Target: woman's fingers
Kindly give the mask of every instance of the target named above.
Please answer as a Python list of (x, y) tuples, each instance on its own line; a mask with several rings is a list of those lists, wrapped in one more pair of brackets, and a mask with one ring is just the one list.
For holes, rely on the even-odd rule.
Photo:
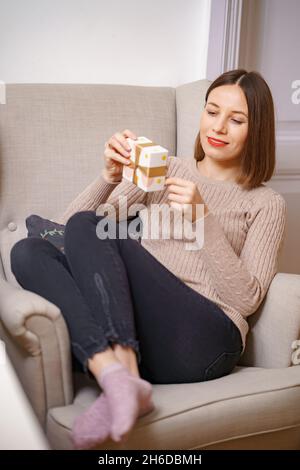
[(117, 133), (109, 139), (108, 144), (109, 142), (110, 147), (118, 151), (121, 155), (125, 156), (129, 156), (131, 151), (126, 149), (129, 147), (127, 143), (126, 142), (126, 146), (124, 143), (125, 139), (121, 136), (124, 141), (120, 140), (120, 137), (117, 137), (121, 135), (122, 134)]
[(171, 193), (173, 194), (168, 194), (168, 199), (182, 204), (189, 203), (189, 199), (186, 195), (182, 195)]
[[(130, 130), (127, 129), (122, 132), (116, 132), (105, 144), (105, 148), (104, 155), (106, 159), (106, 168), (112, 167), (113, 162), (117, 163), (117, 166), (128, 165), (131, 163), (130, 158), (131, 149), (126, 139), (129, 137), (135, 140), (137, 139), (136, 135)], [(120, 169), (118, 167), (118, 172)]]
[(113, 135), (107, 142), (111, 148), (113, 148), (118, 151), (125, 156), (129, 155), (131, 151), (131, 149), (126, 139), (128, 137), (129, 137), (135, 140), (137, 139), (136, 135), (131, 131), (127, 129), (122, 132), (122, 133), (118, 132)]
[(116, 152), (115, 152), (111, 150), (107, 150), (105, 153), (105, 156), (107, 160), (113, 160), (119, 162), (123, 164), (129, 164), (130, 162), (129, 158), (125, 157), (124, 157)]
[(173, 185), (168, 185), (167, 188), (168, 193), (175, 193), (182, 194), (186, 194), (186, 187), (176, 185), (172, 184)]
[(168, 185), (172, 184), (181, 186), (185, 187), (190, 185), (191, 182), (181, 178), (175, 177), (169, 177), (165, 179), (165, 184)]
[(113, 135), (119, 142), (123, 147), (126, 150), (130, 152), (131, 150), (131, 149), (127, 141), (125, 135), (124, 137), (123, 133), (117, 133)]
[(122, 134), (126, 137), (129, 137), (133, 139), (134, 140), (138, 139), (137, 138), (137, 136), (131, 131), (127, 129), (125, 130), (124, 130)]

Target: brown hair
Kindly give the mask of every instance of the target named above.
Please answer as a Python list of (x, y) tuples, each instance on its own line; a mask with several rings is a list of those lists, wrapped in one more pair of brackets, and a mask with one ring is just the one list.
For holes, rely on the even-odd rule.
[[(253, 71), (249, 72), (243, 69), (236, 69), (222, 74), (210, 85), (206, 93), (205, 100), (206, 105), (208, 97), (211, 91), (219, 86), (233, 84), (238, 84), (244, 92), (248, 107), (248, 133), (241, 156), (241, 166), (240, 173), (237, 179), (237, 183), (242, 185), (243, 188), (250, 189), (257, 187), (263, 182), (270, 180), (273, 174), (275, 167), (275, 126), (274, 107), (272, 95), (268, 85), (261, 75), (257, 72)], [(204, 157), (204, 152), (200, 140), (200, 130), (196, 138), (194, 146), (194, 157), (197, 161), (201, 161)]]

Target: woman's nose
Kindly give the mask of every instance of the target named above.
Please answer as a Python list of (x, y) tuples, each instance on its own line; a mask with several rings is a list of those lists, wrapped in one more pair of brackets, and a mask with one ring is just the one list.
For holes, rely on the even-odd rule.
[(227, 131), (224, 118), (223, 120), (222, 118), (218, 119), (214, 122), (213, 131), (217, 132), (221, 132), (226, 133)]

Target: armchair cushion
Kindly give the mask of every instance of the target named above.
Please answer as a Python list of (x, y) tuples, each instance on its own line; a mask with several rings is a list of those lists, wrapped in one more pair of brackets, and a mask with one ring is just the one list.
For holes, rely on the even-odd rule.
[[(217, 449), (228, 443), (230, 449), (247, 448), (296, 448), (299, 443), (300, 409), (298, 405), (300, 389), (299, 372), (297, 367), (279, 369), (247, 368), (237, 367), (230, 375), (211, 381), (180, 384), (154, 385), (154, 402), (157, 406), (150, 414), (139, 418), (123, 449), (195, 449), (216, 447)], [(80, 375), (83, 377), (75, 380), (76, 394), (73, 403), (67, 406), (53, 408), (48, 412), (47, 427), (47, 434), (53, 449), (72, 449), (70, 430), (74, 419), (87, 408), (100, 393), (97, 383)], [(120, 449), (119, 445), (110, 440), (98, 446), (98, 450), (113, 450)], [(284, 429), (296, 432), (292, 440), (284, 439)]]

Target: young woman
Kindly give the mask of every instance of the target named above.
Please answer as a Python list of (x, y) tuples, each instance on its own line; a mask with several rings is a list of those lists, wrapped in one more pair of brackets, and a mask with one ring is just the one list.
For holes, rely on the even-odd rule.
[[(258, 309), (277, 270), (278, 256), (284, 236), (286, 205), (281, 195), (262, 183), (271, 179), (275, 165), (275, 141), (273, 100), (268, 86), (260, 74), (239, 69), (224, 73), (213, 82), (207, 91), (194, 151), (194, 158), (168, 157), (167, 179), (163, 191), (146, 193), (134, 184), (122, 178), (122, 167), (128, 164), (129, 154), (126, 137), (136, 139), (136, 135), (128, 130), (113, 135), (105, 145), (105, 164), (101, 174), (72, 202), (60, 219), (60, 223), (65, 223), (65, 255), (47, 241), (37, 238), (27, 238), (16, 243), (11, 252), (11, 269), (22, 287), (37, 293), (59, 306), (69, 329), (73, 354), (83, 368), (95, 377), (103, 391), (95, 402), (74, 421), (72, 436), (77, 448), (89, 448), (101, 443), (110, 436), (115, 441), (126, 440), (138, 417), (153, 411), (152, 384), (184, 383), (210, 380), (229, 374), (237, 363), (244, 349), (248, 330), (247, 317)], [(118, 229), (122, 221), (119, 196), (125, 197), (128, 208), (137, 202), (144, 205), (139, 215), (143, 223), (151, 226), (150, 212), (153, 204), (166, 204), (187, 214), (186, 208), (191, 207), (189, 222), (194, 229), (201, 220), (205, 243), (196, 250), (187, 249), (187, 240), (170, 234), (169, 239), (162, 237), (164, 220), (159, 228), (160, 237), (153, 239), (143, 233), (141, 241), (121, 237), (102, 239), (97, 236), (96, 228), (103, 218), (95, 213), (101, 204), (108, 203), (119, 209)], [(201, 205), (205, 208), (201, 218), (195, 209)]]

